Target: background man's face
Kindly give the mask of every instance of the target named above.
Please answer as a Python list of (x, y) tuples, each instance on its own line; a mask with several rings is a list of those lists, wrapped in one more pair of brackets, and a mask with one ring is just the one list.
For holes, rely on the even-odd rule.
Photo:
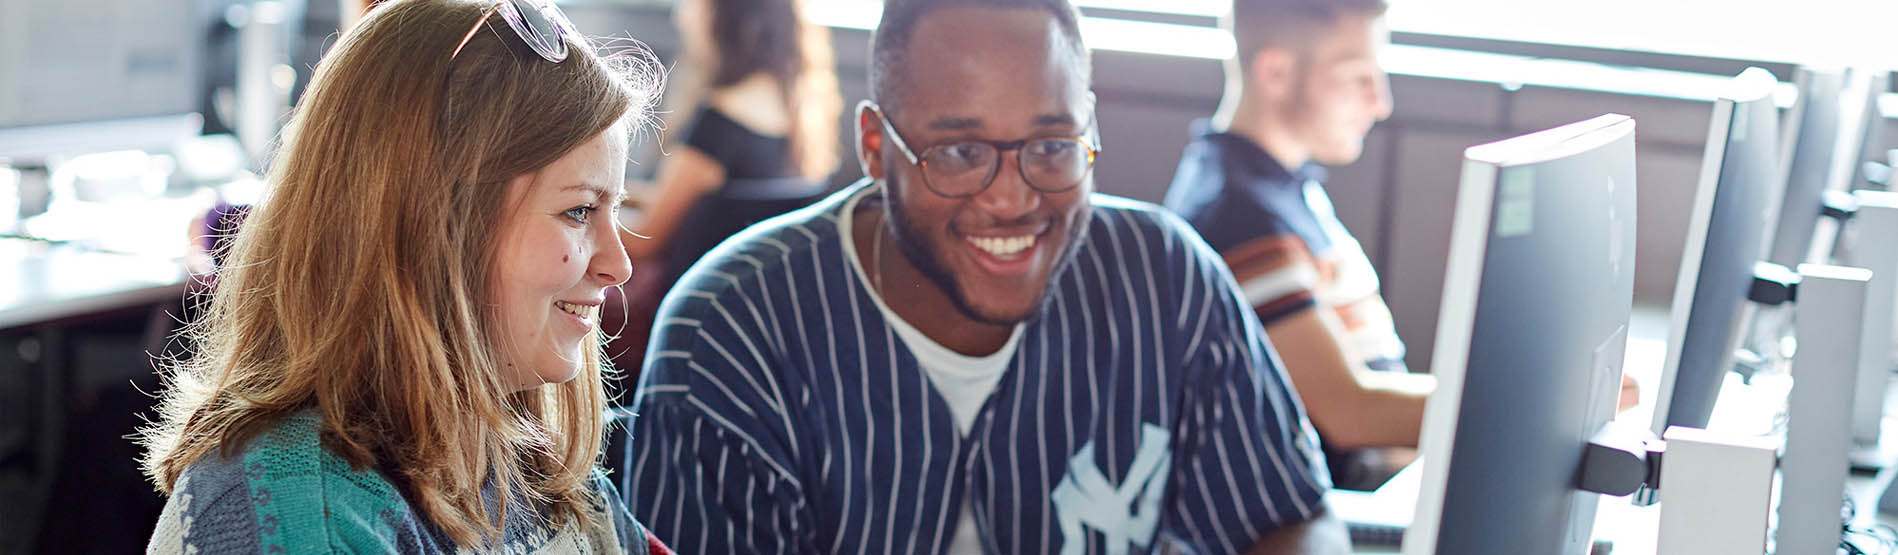
[[(967, 6), (931, 11), (915, 26), (904, 65), (907, 79), (900, 87), (891, 121), (918, 156), (934, 146), (972, 140), (1001, 141), (1080, 136), (1092, 118), (1087, 84), (1070, 45), (1052, 14), (1039, 10)], [(901, 251), (910, 263), (942, 289), (967, 317), (987, 323), (1009, 324), (1030, 318), (1040, 306), (1052, 277), (1078, 241), (1086, 222), (1092, 178), (1062, 193), (1045, 193), (1030, 187), (1021, 176), (1019, 151), (1004, 152), (993, 184), (972, 198), (946, 198), (927, 188), (920, 170), (891, 147), (881, 149), (891, 218)]]
[(1387, 76), (1378, 64), (1377, 53), (1388, 40), (1380, 18), (1367, 16), (1346, 16), (1334, 25), (1332, 32), (1325, 34), (1302, 55), (1294, 72), (1293, 96), (1283, 108), (1282, 119), (1291, 123), (1295, 134), (1310, 150), (1313, 160), (1326, 165), (1345, 165), (1357, 160), (1362, 152), (1363, 139), (1373, 125), (1391, 115), (1392, 103)]

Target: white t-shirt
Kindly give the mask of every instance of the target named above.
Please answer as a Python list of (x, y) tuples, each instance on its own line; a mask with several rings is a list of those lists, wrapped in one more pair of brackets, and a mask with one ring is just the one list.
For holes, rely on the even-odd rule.
[[(1025, 326), (1017, 323), (1006, 343), (994, 353), (982, 356), (963, 355), (939, 344), (912, 326), (890, 308), (875, 288), (854, 243), (853, 222), (860, 195), (849, 200), (842, 210), (838, 225), (845, 252), (857, 275), (871, 292), (877, 308), (918, 362), (938, 395), (945, 401), (954, 418), (958, 431), (967, 437), (981, 407), (995, 390), (1014, 355)], [(982, 553), (979, 529), (974, 519), (972, 508), (965, 495), (965, 503), (948, 553), (955, 555)], [(883, 255), (901, 255), (893, 246), (886, 246)]]

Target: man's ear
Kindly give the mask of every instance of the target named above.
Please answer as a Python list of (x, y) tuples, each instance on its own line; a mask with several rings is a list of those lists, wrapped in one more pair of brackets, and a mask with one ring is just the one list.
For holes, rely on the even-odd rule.
[(884, 128), (881, 122), (881, 115), (873, 102), (867, 99), (859, 102), (857, 106), (856, 149), (857, 157), (862, 173), (874, 180), (883, 180), (882, 150), (884, 143)]
[(1290, 49), (1278, 47), (1268, 47), (1260, 50), (1252, 57), (1246, 69), (1249, 88), (1260, 92), (1260, 96), (1276, 103), (1292, 95), (1295, 85), (1297, 54)]

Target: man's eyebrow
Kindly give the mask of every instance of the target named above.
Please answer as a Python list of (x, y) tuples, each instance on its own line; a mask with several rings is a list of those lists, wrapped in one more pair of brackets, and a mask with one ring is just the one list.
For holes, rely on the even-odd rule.
[(982, 128), (984, 123), (977, 118), (944, 117), (931, 121), (927, 126), (929, 129), (941, 131), (963, 131)]
[(1077, 125), (1076, 121), (1071, 114), (1044, 114), (1034, 118), (1033, 125), (1039, 126)]
[[(946, 131), (963, 131), (983, 128), (983, 123), (980, 119), (974, 118), (944, 117), (931, 122), (928, 126), (931, 130)], [(1032, 121), (1033, 125), (1039, 127), (1067, 125), (1077, 125), (1075, 118), (1069, 114), (1051, 113), (1036, 116)]]

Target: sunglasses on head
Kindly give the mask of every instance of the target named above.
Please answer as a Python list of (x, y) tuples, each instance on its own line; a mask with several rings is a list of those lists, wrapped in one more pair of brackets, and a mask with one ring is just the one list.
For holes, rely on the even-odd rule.
[(494, 14), (499, 13), (505, 22), (527, 46), (544, 59), (558, 64), (568, 56), (566, 37), (578, 35), (571, 23), (551, 0), (494, 0), (460, 42), (451, 54), (451, 59), (457, 55)]

